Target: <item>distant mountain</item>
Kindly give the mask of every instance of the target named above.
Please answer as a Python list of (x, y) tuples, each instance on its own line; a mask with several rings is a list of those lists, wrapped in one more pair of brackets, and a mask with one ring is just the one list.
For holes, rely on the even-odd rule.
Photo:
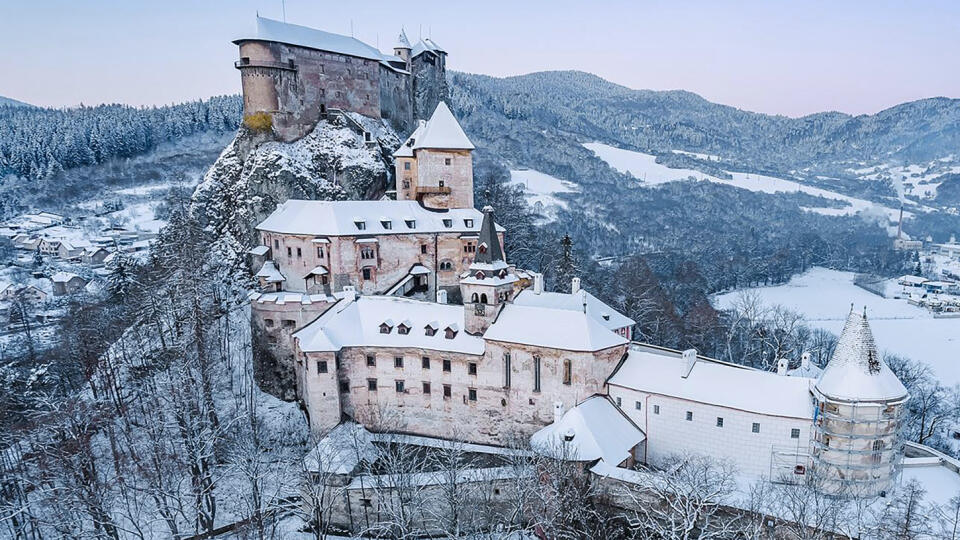
[(0, 107), (6, 106), (15, 107), (33, 107), (33, 105), (6, 97), (0, 96)]
[(581, 141), (590, 139), (656, 154), (677, 150), (722, 156), (727, 166), (760, 172), (765, 171), (809, 177), (855, 178), (849, 169), (891, 161), (922, 162), (957, 154), (960, 147), (960, 99), (932, 98), (902, 104), (872, 115), (853, 116), (832, 111), (794, 118), (750, 112), (708, 101), (687, 91), (633, 90), (580, 71), (555, 71), (505, 78), (459, 73), (451, 75), (451, 94), (458, 112), (469, 118), (480, 114), (473, 126), (483, 136), (499, 119), (524, 122), (574, 136)]

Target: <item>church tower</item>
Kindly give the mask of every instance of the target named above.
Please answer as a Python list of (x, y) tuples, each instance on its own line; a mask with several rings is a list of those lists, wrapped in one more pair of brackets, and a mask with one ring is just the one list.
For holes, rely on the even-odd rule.
[(424, 208), (437, 209), (474, 208), (472, 157), (473, 145), (444, 101), (440, 102), (429, 120), (421, 123), (394, 154), (395, 164), (397, 200), (417, 200)]
[(486, 205), (483, 209), (483, 220), (479, 234), (475, 258), (468, 271), (467, 275), (461, 279), (460, 283), (465, 312), (465, 323), (467, 332), (474, 334), (483, 334), (496, 318), (501, 308), (512, 299), (514, 284), (518, 278), (510, 269), (505, 261), (503, 250), (495, 228), (492, 207)]
[(902, 442), (899, 431), (908, 395), (906, 388), (880, 357), (864, 310), (862, 315), (851, 309), (833, 355), (813, 388), (816, 406), (812, 446), (812, 460), (823, 490), (838, 495), (877, 496), (888, 490), (897, 472), (902, 454)]

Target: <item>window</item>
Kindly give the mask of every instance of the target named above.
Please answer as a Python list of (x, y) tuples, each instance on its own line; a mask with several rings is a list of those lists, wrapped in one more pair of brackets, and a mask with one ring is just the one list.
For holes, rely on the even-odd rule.
[(287, 247), (287, 255), (288, 257), (292, 257), (292, 249), (291, 247)]
[(760, 433), (760, 424), (758, 423), (752, 423), (752, 432), (755, 433)]
[(405, 178), (402, 182), (402, 188), (405, 189), (409, 189), (410, 187), (410, 179)]
[(534, 392), (541, 392), (541, 357), (535, 354), (534, 359)]
[(617, 398), (616, 396), (616, 403), (618, 407), (621, 407), (622, 405), (622, 398), (618, 396)]
[(358, 230), (365, 230), (366, 228), (365, 222), (363, 221), (355, 221), (355, 224)]
[(265, 326), (269, 328), (274, 326), (274, 321), (271, 319), (266, 319), (264, 320)]
[(693, 419), (693, 415), (692, 411), (686, 411), (685, 415), (685, 419), (688, 421), (692, 421)]
[(422, 369), (430, 369), (430, 358), (428, 357), (422, 357)]
[(717, 417), (716, 422), (716, 427), (723, 427), (724, 419), (721, 417)]
[(394, 360), (394, 364), (395, 368), (403, 368), (404, 363), (403, 361), (403, 357), (395, 357)]
[(396, 380), (395, 383), (395, 389), (397, 393), (404, 393), (405, 391), (405, 382), (402, 380)]
[(436, 328), (433, 327), (429, 325), (425, 327), (425, 335), (428, 336), (434, 336), (436, 333)]
[(278, 239), (274, 239), (274, 249), (279, 249), (279, 241)]
[(373, 248), (367, 247), (361, 248), (361, 259), (371, 260), (375, 258), (375, 252)]
[(637, 410), (641, 410), (641, 402), (639, 401), (635, 401), (635, 409)]
[(452, 220), (450, 219), (443, 219), (442, 221), (443, 225), (445, 228), (449, 228), (452, 227)]
[[(407, 220), (405, 220), (405, 222), (406, 226), (410, 229), (415, 229), (416, 227), (416, 221), (411, 219)], [(421, 252), (426, 253), (425, 249), (425, 245), (422, 248), (424, 251)]]
[(340, 392), (343, 393), (349, 393), (350, 389), (349, 382), (348, 380), (341, 380), (339, 383)]
[(572, 385), (572, 367), (571, 360), (565, 359), (563, 362), (563, 385)]
[(876, 464), (881, 463), (882, 459), (883, 449), (884, 451), (885, 444), (883, 440), (875, 440), (872, 444), (872, 450), (871, 461)]
[(409, 161), (404, 161), (404, 170), (411, 170), (411, 162)]
[(368, 281), (372, 279), (372, 273), (370, 268), (363, 268), (362, 271), (363, 280)]
[(442, 370), (445, 372), (451, 372), (451, 361), (448, 359), (444, 359), (442, 362)]
[(464, 223), (465, 227), (470, 228), (472, 228), (474, 225), (474, 220), (469, 218), (468, 219), (464, 219)]
[(464, 245), (464, 252), (467, 253), (472, 253), (476, 251), (476, 246), (472, 243), (468, 242), (468, 243)]
[(477, 390), (473, 388), (469, 388), (471, 389), (468, 389), (468, 400), (471, 401), (477, 401)]
[(448, 271), (453, 269), (453, 265), (451, 261), (441, 261), (439, 267), (440, 271)]
[(372, 507), (372, 503), (370, 498), (361, 498), (361, 503), (362, 507), (368, 508)]
[(657, 415), (661, 414), (660, 413), (660, 406), (658, 405), (654, 405), (653, 408), (653, 413)]
[(510, 388), (511, 384), (511, 356), (509, 352), (504, 354), (504, 388)]
[(328, 368), (327, 361), (321, 360), (316, 362), (317, 369), (317, 373), (326, 373), (328, 372)]
[(317, 257), (322, 258), (324, 257), (324, 250), (322, 246), (318, 246), (317, 249)]
[(377, 391), (377, 379), (369, 379), (367, 380), (368, 386), (368, 391)]
[(290, 320), (284, 319), (286, 320), (282, 320), (282, 326), (287, 329), (291, 329), (296, 327), (296, 321), (294, 320)]
[(366, 358), (366, 364), (368, 367), (372, 367), (376, 365), (375, 356), (373, 355), (367, 355)]
[(446, 166), (450, 166), (452, 162), (451, 158), (446, 158), (444, 159), (444, 163)]
[(297, 250), (297, 256), (298, 258), (302, 258), (302, 248), (298, 247)]
[(445, 328), (445, 338), (448, 339), (453, 339), (457, 336), (457, 331), (450, 327)]
[(452, 389), (451, 385), (443, 385), (443, 397), (446, 398), (450, 398), (452, 395)]
[(421, 244), (420, 248), (421, 254), (427, 254), (427, 245), (425, 244)]
[(792, 428), (791, 431), (791, 438), (794, 439), (799, 439), (800, 435), (800, 429), (798, 428)]
[(440, 181), (439, 179), (439, 187), (441, 187), (441, 188), (445, 186), (445, 181), (441, 179)]
[(398, 328), (398, 334), (406, 335), (410, 333), (409, 332), (410, 328), (405, 325), (401, 324)]
[(471, 361), (468, 365), (468, 374), (471, 375), (477, 375), (477, 364)]
[(431, 394), (431, 386), (430, 382), (422, 382), (422, 393), (426, 395), (427, 394)]
[(392, 230), (392, 222), (389, 220), (384, 220), (380, 222), (384, 229), (391, 230)]
[(392, 331), (392, 327), (386, 323), (382, 323), (380, 326), (380, 333), (383, 334), (388, 334)]

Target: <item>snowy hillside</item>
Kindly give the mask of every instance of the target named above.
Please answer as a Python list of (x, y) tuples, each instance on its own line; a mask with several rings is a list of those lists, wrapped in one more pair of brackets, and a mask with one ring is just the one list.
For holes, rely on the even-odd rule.
[(20, 101), (9, 98), (0, 95), (0, 107), (33, 107), (33, 105)]

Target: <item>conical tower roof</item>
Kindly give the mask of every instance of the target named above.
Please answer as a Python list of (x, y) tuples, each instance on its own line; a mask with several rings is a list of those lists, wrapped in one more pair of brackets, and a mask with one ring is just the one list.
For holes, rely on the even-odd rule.
[(906, 388), (881, 358), (877, 350), (865, 311), (861, 314), (851, 309), (832, 357), (814, 387), (826, 397), (841, 401), (892, 401), (904, 399), (909, 395)]
[(401, 29), (401, 31), (394, 46), (395, 49), (400, 48), (411, 49), (410, 43), (405, 33), (404, 29)]
[(446, 104), (441, 101), (426, 124), (422, 134), (415, 140), (414, 150), (423, 149), (473, 150), (475, 148)]
[(477, 242), (476, 254), (473, 262), (469, 268), (471, 274), (475, 275), (477, 271), (482, 271), (488, 274), (492, 271), (502, 270), (508, 268), (493, 218), (494, 210), (490, 205), (483, 208), (483, 219)]

